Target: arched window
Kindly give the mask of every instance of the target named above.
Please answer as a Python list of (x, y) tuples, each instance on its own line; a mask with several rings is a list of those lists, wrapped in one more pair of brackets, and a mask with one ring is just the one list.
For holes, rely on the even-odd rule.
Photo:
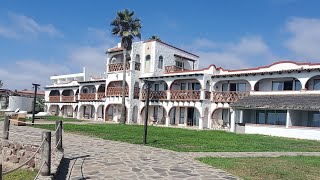
[(150, 64), (151, 56), (149, 55), (147, 55), (145, 59), (145, 72), (150, 72)]
[(136, 62), (140, 63), (140, 55), (138, 54), (136, 54), (135, 61)]
[(159, 59), (158, 64), (158, 68), (162, 69), (163, 67), (163, 56), (160, 56)]

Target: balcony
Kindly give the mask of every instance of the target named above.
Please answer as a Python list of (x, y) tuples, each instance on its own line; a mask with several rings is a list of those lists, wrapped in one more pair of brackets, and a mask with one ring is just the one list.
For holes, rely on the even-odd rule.
[(141, 63), (137, 62), (135, 62), (135, 70), (140, 71)]
[(168, 73), (181, 72), (188, 70), (189, 69), (185, 69), (174, 65), (172, 66), (165, 66), (165, 73)]
[(205, 91), (205, 99), (206, 99), (210, 100), (211, 96), (211, 92), (209, 91)]
[(49, 96), (49, 102), (60, 102), (60, 96)]
[(96, 93), (85, 93), (83, 94), (84, 93), (80, 94), (80, 100), (96, 100)]
[[(107, 96), (122, 96), (122, 87), (108, 87), (107, 90)], [(126, 96), (128, 96), (129, 92), (128, 93), (128, 88), (126, 88)]]
[(171, 99), (174, 100), (200, 100), (200, 91), (192, 90), (172, 90), (170, 91), (171, 97)]
[(75, 100), (74, 96), (63, 96), (62, 94), (61, 99), (61, 101), (64, 102), (74, 102)]
[(243, 98), (244, 97), (249, 96), (250, 94), (250, 92), (239, 92), (234, 91), (230, 92), (212, 92), (213, 101), (216, 102), (226, 102), (230, 103), (231, 102), (235, 102)]
[(134, 89), (134, 99), (139, 99), (140, 88), (136, 87)]
[(98, 100), (102, 100), (105, 96), (105, 92), (98, 92), (97, 94), (97, 98)]
[[(149, 98), (151, 100), (166, 100), (167, 98), (167, 91), (150, 91)], [(147, 94), (147, 92), (145, 91), (142, 92), (142, 96), (141, 98), (142, 100), (146, 100)]]
[[(108, 72), (113, 72), (122, 71), (124, 70), (123, 63), (117, 63), (113, 64), (109, 64), (108, 67)], [(129, 70), (130, 68), (130, 63), (128, 62), (126, 62), (126, 70)], [(140, 66), (139, 67), (140, 69)]]

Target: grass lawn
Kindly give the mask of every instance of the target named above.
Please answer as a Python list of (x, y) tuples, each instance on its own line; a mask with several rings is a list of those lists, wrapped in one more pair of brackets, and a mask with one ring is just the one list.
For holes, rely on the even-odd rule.
[(33, 180), (37, 174), (37, 171), (36, 170), (34, 171), (24, 169), (20, 169), (18, 170), (3, 176), (3, 180)]
[(319, 180), (320, 176), (319, 174), (320, 164), (320, 157), (297, 156), (295, 157), (284, 156), (280, 157), (259, 157), (247, 158), (249, 157), (241, 158), (209, 158), (211, 157), (197, 158), (202, 162), (226, 171), (232, 174), (241, 178), (250, 180), (252, 179), (257, 180), (261, 180), (265, 179), (272, 180), (284, 179), (291, 180), (300, 180), (304, 179), (313, 180)]
[[(148, 145), (150, 146), (184, 152), (252, 152), (275, 151), (282, 151), (280, 152), (290, 151), (295, 152), (320, 151), (320, 141), (301, 140), (268, 136), (243, 134), (237, 134), (220, 131), (203, 131), (174, 128), (169, 128), (149, 126), (148, 129)], [(102, 124), (88, 124), (84, 125), (72, 124), (65, 124), (64, 128), (66, 132), (71, 132), (109, 140), (121, 141), (136, 144), (141, 144), (143, 137), (143, 126), (137, 125)], [(37, 127), (54, 130), (54, 125), (40, 125), (35, 127)]]

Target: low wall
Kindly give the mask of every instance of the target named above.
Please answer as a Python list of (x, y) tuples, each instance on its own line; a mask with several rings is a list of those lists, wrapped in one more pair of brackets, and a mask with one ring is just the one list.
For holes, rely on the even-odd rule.
[[(36, 152), (39, 147), (40, 146), (28, 144), (23, 144), (16, 142), (15, 142), (8, 140), (1, 140), (1, 145), (0, 149), (1, 151), (1, 155), (3, 159), (3, 163), (8, 165), (9, 166), (16, 167), (14, 166), (19, 165), (25, 162)], [(38, 169), (40, 165), (40, 152), (37, 152), (36, 156), (29, 161), (26, 166), (27, 167), (32, 168), (36, 168)]]
[(275, 136), (293, 138), (303, 139), (314, 140), (320, 140), (320, 128), (300, 127), (290, 127), (288, 128), (281, 126), (265, 125), (249, 124), (247, 123), (245, 126), (245, 133), (250, 134), (259, 134)]

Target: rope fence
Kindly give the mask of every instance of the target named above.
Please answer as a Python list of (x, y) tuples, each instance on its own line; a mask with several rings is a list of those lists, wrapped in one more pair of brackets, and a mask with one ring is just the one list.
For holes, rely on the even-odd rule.
[[(54, 152), (63, 150), (62, 145), (62, 134), (63, 121), (56, 121), (55, 124), (56, 127), (54, 132), (48, 131), (43, 131), (41, 136), (42, 140), (38, 148), (37, 149), (30, 158), (29, 158), (24, 162), (18, 166), (8, 171), (4, 172), (2, 170), (3, 165), (0, 162), (0, 180), (2, 180), (3, 175), (5, 175), (13, 172), (17, 170), (26, 165), (33, 159), (34, 159), (39, 152), (40, 152), (41, 160), (41, 165), (35, 179), (37, 179), (40, 174), (43, 176), (50, 176), (51, 172), (51, 156), (55, 156)], [(31, 124), (29, 125), (39, 124), (37, 125), (50, 124), (48, 123), (28, 123), (23, 121), (19, 121), (14, 119), (13, 120), (6, 116), (4, 120), (3, 137), (4, 140), (9, 140), (9, 135), (17, 135), (27, 137), (35, 138), (37, 136), (33, 135), (29, 135), (10, 131), (10, 122), (15, 123), (16, 125), (20, 125), (16, 123), (18, 123)], [(55, 136), (55, 144), (53, 149), (51, 149), (51, 137), (52, 137)]]

